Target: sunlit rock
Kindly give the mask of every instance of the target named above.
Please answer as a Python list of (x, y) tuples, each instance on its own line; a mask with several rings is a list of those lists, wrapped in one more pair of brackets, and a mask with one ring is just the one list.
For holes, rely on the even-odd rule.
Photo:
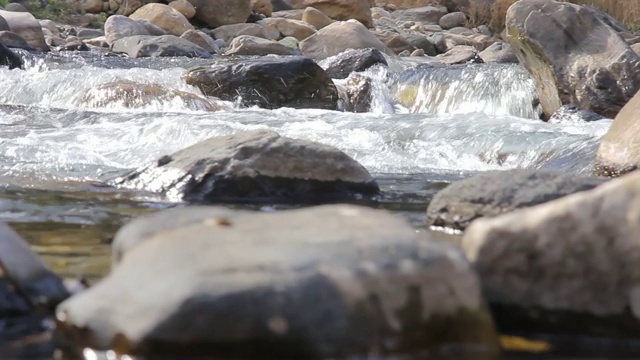
[(292, 3), (296, 9), (304, 9), (308, 7), (312, 7), (320, 11), (332, 19), (340, 21), (344, 21), (352, 19), (358, 20), (367, 27), (372, 27), (371, 9), (370, 0), (293, 0)]
[(501, 63), (518, 63), (519, 61), (512, 48), (508, 43), (500, 42), (496, 42), (491, 45), (479, 53), (480, 58), (486, 63), (492, 62)]
[(245, 200), (300, 202), (327, 201), (374, 195), (378, 192), (378, 186), (365, 168), (340, 150), (333, 147), (314, 142), (283, 137), (272, 131), (247, 131), (228, 136), (214, 137), (175, 153), (161, 158), (156, 162), (115, 179), (109, 182), (117, 186), (144, 190), (165, 194), (168, 198), (192, 201), (232, 201)]
[(318, 30), (319, 30), (331, 24), (333, 20), (323, 13), (315, 8), (311, 7), (307, 7), (303, 12), (302, 21), (306, 22)]
[(275, 41), (247, 35), (241, 35), (233, 39), (229, 45), (224, 55), (254, 55), (259, 56), (272, 55), (301, 55), (300, 51), (296, 48), (289, 47)]
[(177, 10), (167, 5), (155, 3), (148, 4), (140, 8), (130, 15), (130, 19), (143, 19), (147, 20), (161, 28), (169, 34), (177, 36), (181, 36), (185, 31), (194, 29), (185, 16)]
[(265, 15), (265, 16), (269, 17), (272, 15), (273, 7), (270, 0), (251, 0), (251, 5), (252, 11), (256, 13)]
[(337, 92), (333, 83), (323, 69), (312, 60), (304, 57), (268, 57), (230, 62), (218, 62), (205, 67), (196, 67), (188, 70), (184, 77), (188, 84), (196, 86), (207, 96), (214, 96), (227, 101), (238, 101), (247, 106), (255, 105), (266, 108), (277, 108), (282, 107), (336, 109), (337, 103)]
[(482, 63), (483, 61), (478, 52), (474, 47), (465, 45), (456, 45), (445, 53), (437, 55), (434, 59), (439, 62), (447, 64), (457, 64), (478, 63)]
[(243, 24), (231, 24), (218, 27), (209, 33), (216, 39), (222, 39), (228, 43), (236, 37), (243, 35), (248, 35), (268, 39), (278, 39), (280, 35), (279, 31), (274, 28), (272, 32), (266, 27), (259, 24), (251, 23)]
[(192, 30), (188, 30), (180, 36), (185, 39), (201, 47), (210, 53), (214, 54), (220, 51), (220, 49), (218, 45), (210, 36), (205, 33), (201, 31)]
[(419, 7), (395, 11), (391, 13), (392, 18), (397, 21), (409, 21), (420, 22), (424, 24), (433, 24), (438, 25), (441, 18), (448, 13), (446, 7), (436, 6), (425, 6), (423, 7)]
[(113, 240), (118, 262), (111, 274), (100, 283), (58, 307), (61, 335), (74, 341), (77, 346), (98, 349), (114, 348), (119, 353), (168, 356), (199, 355), (208, 358), (264, 359), (266, 350), (270, 357), (282, 359), (315, 359), (345, 357), (366, 357), (373, 353), (404, 355), (430, 354), (436, 357), (460, 353), (479, 360), (495, 359), (498, 347), (495, 330), (490, 316), (483, 305), (480, 283), (464, 257), (453, 245), (433, 240), (396, 217), (383, 211), (348, 205), (332, 205), (268, 213), (211, 208), (190, 208), (174, 209), (141, 218), (123, 227)]
[(195, 7), (196, 11), (195, 19), (200, 21), (212, 28), (215, 28), (223, 25), (245, 23), (247, 20), (251, 13), (251, 0), (188, 0)]
[(301, 41), (312, 35), (316, 33), (317, 30), (312, 26), (302, 21), (288, 19), (282, 18), (268, 18), (262, 20), (257, 23), (263, 26), (271, 27), (278, 31), (280, 35), (279, 38), (283, 37), (292, 36)]
[(185, 18), (190, 19), (194, 17), (196, 13), (196, 10), (192, 4), (186, 0), (173, 0), (175, 1), (171, 1), (168, 5), (173, 8), (180, 12)]

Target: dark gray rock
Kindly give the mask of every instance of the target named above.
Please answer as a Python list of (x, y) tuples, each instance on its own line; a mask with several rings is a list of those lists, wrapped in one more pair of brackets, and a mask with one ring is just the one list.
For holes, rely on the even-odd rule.
[(293, 10), (292, 6), (291, 5), (288, 1), (284, 0), (271, 0), (272, 10), (274, 12), (280, 11)]
[(606, 118), (596, 113), (583, 110), (573, 104), (564, 105), (557, 110), (551, 117), (548, 121), (550, 123), (555, 123), (559, 124), (561, 123), (574, 124), (578, 123), (591, 122), (606, 119)]
[(116, 186), (150, 191), (163, 194), (172, 199), (200, 202), (242, 201), (295, 202), (320, 202), (374, 195), (379, 191), (378, 186), (365, 168), (343, 152), (333, 147), (314, 142), (283, 137), (272, 131), (245, 131), (228, 136), (214, 137), (162, 158), (150, 165), (133, 171), (110, 182)]
[(10, 31), (11, 29), (7, 21), (1, 16), (0, 17), (0, 31)]
[(178, 208), (140, 218), (122, 228), (114, 238), (114, 253), (119, 254), (113, 272), (97, 285), (62, 304), (58, 309), (59, 328), (62, 337), (73, 341), (76, 346), (105, 350), (117, 346), (119, 352), (152, 357), (156, 355), (183, 358), (186, 353), (201, 358), (290, 359), (363, 358), (374, 352), (403, 355), (429, 354), (438, 359), (462, 344), (473, 353), (469, 359), (487, 359), (497, 355), (498, 344), (491, 318), (484, 307), (478, 279), (462, 254), (453, 245), (428, 238), (398, 218), (381, 210), (347, 205), (331, 205), (268, 213), (212, 208)]
[(32, 51), (34, 50), (26, 41), (26, 40), (19, 35), (13, 32), (9, 31), (0, 31), (0, 43), (4, 45), (9, 48), (18, 48)]
[(320, 65), (332, 79), (343, 79), (348, 77), (351, 73), (363, 71), (376, 64), (382, 64), (386, 66), (387, 62), (382, 52), (376, 49), (368, 48), (370, 49), (356, 49), (348, 50), (342, 53), (324, 60), (319, 63)]
[(124, 53), (134, 58), (145, 57), (176, 57), (178, 56), (189, 57), (212, 58), (211, 54), (199, 46), (189, 41), (173, 35), (154, 36), (146, 35), (133, 36), (125, 37), (115, 41), (111, 46), (111, 50), (116, 53)]
[(434, 43), (427, 37), (423, 35), (416, 34), (406, 35), (405, 37), (408, 42), (417, 49), (422, 49), (426, 55), (431, 56), (435, 56), (439, 53)]
[(269, 57), (231, 62), (218, 62), (205, 67), (196, 67), (191, 69), (185, 74), (184, 78), (187, 83), (198, 87), (205, 95), (218, 97), (224, 100), (234, 101), (240, 96), (244, 105), (251, 106), (255, 105), (265, 108), (277, 108), (282, 107), (336, 109), (338, 97), (337, 91), (331, 79), (322, 68), (309, 58), (297, 56), (289, 57)]
[(588, 177), (563, 173), (532, 170), (511, 170), (491, 172), (479, 175), (454, 183), (437, 193), (429, 205), (427, 211), (427, 224), (434, 226), (445, 227), (457, 229), (464, 229), (475, 219), (482, 217), (492, 217), (521, 208), (529, 207), (540, 204), (578, 192), (591, 189), (607, 181), (607, 178)]
[(23, 66), (23, 62), (20, 56), (19, 56), (12, 51), (1, 43), (0, 44), (0, 65), (9, 67), (9, 69), (20, 68)]

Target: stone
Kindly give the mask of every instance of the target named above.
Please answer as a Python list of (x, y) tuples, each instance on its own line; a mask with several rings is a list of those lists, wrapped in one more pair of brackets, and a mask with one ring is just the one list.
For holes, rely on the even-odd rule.
[(0, 17), (0, 31), (9, 31), (11, 30), (9, 25), (5, 19), (1, 16)]
[(409, 21), (420, 22), (423, 24), (431, 24), (438, 25), (441, 18), (448, 13), (446, 8), (443, 7), (429, 6), (400, 10), (395, 11), (391, 13), (393, 19), (397, 21)]
[(522, 208), (530, 207), (557, 199), (577, 192), (590, 190), (604, 183), (608, 179), (575, 175), (559, 172), (532, 170), (508, 170), (489, 172), (477, 175), (470, 178), (455, 182), (436, 194), (427, 209), (427, 224), (431, 226), (465, 230), (473, 220), (483, 217), (493, 217)]
[(109, 0), (109, 9), (113, 12), (118, 15), (128, 16), (132, 14), (137, 10), (149, 2), (146, 0)]
[(380, 7), (375, 7), (371, 8), (372, 15), (372, 19), (375, 20), (377, 20), (381, 18), (391, 18), (391, 13)]
[(276, 29), (279, 33), (281, 37), (294, 36), (297, 40), (301, 41), (312, 35), (316, 33), (316, 29), (310, 25), (302, 21), (288, 19), (282, 18), (270, 18), (259, 21), (258, 24), (267, 27), (272, 27)]
[(303, 0), (296, 3), (295, 7), (299, 9), (305, 9), (308, 7), (313, 7), (320, 11), (332, 19), (342, 21), (353, 19), (357, 20), (367, 27), (371, 27), (373, 25), (371, 15), (369, 0)]
[(65, 43), (65, 44), (60, 47), (59, 46), (59, 50), (64, 51), (88, 51), (89, 49), (87, 45), (81, 40), (77, 38), (73, 39), (67, 39)]
[(307, 23), (319, 30), (331, 24), (334, 21), (322, 12), (312, 7), (307, 7), (304, 11), (302, 17), (302, 21)]
[(427, 36), (416, 34), (413, 34), (405, 36), (405, 40), (412, 46), (417, 49), (424, 51), (425, 54), (429, 56), (437, 56), (438, 52), (435, 46)]
[(272, 6), (273, 12), (274, 12), (286, 11), (294, 9), (290, 5), (288, 0), (271, 0), (270, 2)]
[(303, 15), (304, 11), (303, 9), (296, 9), (294, 10), (275, 11), (272, 13), (272, 17), (277, 18), (283, 18), (295, 20), (302, 20)]
[(109, 48), (110, 46), (107, 41), (105, 36), (101, 36), (95, 38), (83, 40), (84, 43), (88, 45), (103, 48)]
[(615, 31), (600, 19), (593, 9), (573, 4), (548, 0), (524, 0), (516, 3), (508, 9), (506, 19), (508, 39), (521, 63), (532, 75), (536, 82), (542, 107), (546, 116), (551, 116), (562, 104), (573, 103), (585, 110), (592, 111), (612, 119), (640, 88), (640, 58)]
[(637, 235), (640, 231), (640, 172), (635, 172), (602, 185), (593, 190), (579, 193), (537, 206), (512, 212), (495, 218), (475, 220), (465, 232), (462, 244), (464, 251), (479, 273), (487, 296), (493, 307), (508, 315), (512, 328), (514, 323), (526, 323), (528, 331), (539, 332), (552, 328), (556, 334), (578, 329), (580, 336), (611, 336), (619, 338), (637, 338), (637, 331), (640, 327), (638, 307), (640, 303), (638, 288), (640, 247)]
[(296, 38), (292, 37), (288, 36), (290, 37), (286, 37), (278, 41), (281, 44), (292, 49), (300, 50), (299, 49), (299, 42)]
[(182, 34), (181, 38), (185, 39), (201, 47), (205, 50), (212, 54), (218, 53), (220, 50), (219, 46), (216, 43), (210, 36), (201, 31), (192, 30), (188, 30)]
[[(443, 358), (461, 343), (475, 355), (472, 359), (488, 359), (496, 356), (499, 348), (495, 327), (482, 301), (481, 286), (470, 265), (453, 245), (431, 239), (385, 211), (350, 205), (328, 205), (302, 209), (263, 213), (213, 207), (171, 209), (138, 219), (122, 228), (114, 239), (115, 248), (130, 245), (111, 273), (97, 285), (61, 304), (57, 310), (61, 338), (81, 346), (105, 351), (117, 343), (119, 351), (151, 358), (158, 356), (180, 357), (187, 353), (199, 358), (228, 358), (261, 359), (268, 348), (269, 358), (289, 359), (365, 358), (375, 351), (401, 355), (428, 353), (435, 358)], [(167, 281), (173, 285), (167, 295)]]
[(246, 35), (242, 35), (233, 39), (226, 50), (225, 55), (244, 55), (263, 56), (272, 54), (275, 55), (299, 55), (301, 54), (299, 50), (284, 45), (275, 41)]
[(378, 186), (364, 167), (336, 148), (314, 142), (283, 137), (272, 131), (260, 130), (240, 132), (233, 135), (216, 137), (203, 141), (115, 179), (109, 183), (121, 188), (145, 190), (164, 195), (169, 199), (196, 202), (244, 201), (312, 203), (373, 196), (379, 192)]
[(130, 15), (130, 19), (144, 19), (149, 21), (164, 30), (169, 34), (177, 36), (181, 36), (186, 30), (194, 30), (194, 28), (189, 22), (187, 18), (175, 9), (167, 5), (156, 3), (152, 3), (143, 6)]
[(257, 14), (262, 14), (267, 17), (272, 17), (273, 7), (270, 1), (268, 0), (251, 0), (251, 6), (252, 12), (259, 13)]
[(486, 63), (494, 62), (499, 63), (518, 63), (519, 61), (511, 46), (507, 43), (501, 42), (496, 42), (491, 45), (479, 53), (480, 58)]
[(607, 119), (598, 114), (580, 109), (575, 104), (571, 104), (561, 106), (549, 119), (548, 122), (555, 124), (577, 124), (602, 120)]
[(405, 52), (409, 53), (413, 52), (416, 48), (403, 36), (392, 32), (383, 32), (372, 32), (385, 46), (391, 50), (396, 54), (399, 54)]
[(103, 1), (101, 0), (82, 0), (81, 4), (82, 8), (85, 12), (92, 13), (99, 13), (103, 11)]
[(451, 49), (444, 54), (440, 54), (435, 57), (435, 60), (447, 64), (454, 64), (477, 63), (482, 63), (483, 61), (479, 55), (478, 51), (474, 47), (470, 46), (460, 45), (456, 45)]
[(0, 43), (4, 45), (9, 48), (18, 48), (28, 50), (34, 50), (22, 37), (15, 33), (10, 31), (0, 31)]
[(373, 48), (389, 55), (394, 55), (393, 51), (384, 45), (376, 36), (369, 32), (367, 28), (359, 22), (354, 20), (350, 20), (343, 22), (336, 22), (320, 30), (300, 43), (300, 48), (304, 55), (316, 60), (321, 60), (338, 54), (348, 49), (354, 49)]
[(12, 2), (14, 3), (9, 3), (5, 6), (5, 10), (7, 11), (14, 12), (29, 12), (27, 8), (21, 4), (16, 2)]
[(185, 18), (190, 19), (194, 17), (196, 13), (196, 9), (194, 7), (189, 1), (185, 0), (172, 0), (168, 5), (176, 10), (182, 14)]
[(461, 27), (465, 26), (467, 22), (467, 18), (464, 12), (452, 12), (441, 17), (439, 21), (440, 27), (445, 30), (451, 29), (457, 27)]
[(11, 31), (23, 38), (31, 47), (39, 51), (49, 51), (49, 48), (45, 41), (41, 26), (37, 19), (34, 16), (27, 12), (15, 12), (0, 10), (0, 17), (4, 18), (9, 26)]
[(322, 68), (309, 58), (296, 56), (292, 57), (252, 59), (227, 63), (215, 63), (207, 67), (198, 67), (188, 70), (183, 79), (190, 85), (197, 86), (207, 96), (214, 96), (229, 101), (235, 101), (240, 97), (243, 105), (250, 106), (255, 105), (266, 108), (292, 107), (297, 108), (316, 108), (334, 110), (337, 106), (338, 95), (331, 79)]
[(173, 35), (153, 36), (138, 35), (140, 36), (131, 36), (120, 39), (114, 42), (111, 47), (111, 50), (116, 53), (124, 53), (134, 58), (145, 57), (162, 57), (167, 56), (174, 57), (179, 56), (190, 57), (211, 58), (211, 54), (199, 46), (189, 41)]
[(142, 25), (150, 35), (160, 36), (169, 34), (166, 31), (154, 24), (148, 20), (144, 19), (136, 19), (135, 21)]
[(252, 23), (246, 24), (237, 24), (220, 26), (209, 33), (216, 39), (223, 39), (226, 43), (230, 43), (233, 38), (243, 35), (248, 35), (271, 40), (279, 38), (280, 34), (276, 31), (277, 35), (269, 31), (263, 25)]
[(640, 165), (639, 129), (640, 121), (640, 90), (622, 109), (615, 118), (612, 125), (602, 139), (597, 154), (595, 164), (595, 171), (597, 175), (616, 176), (636, 170)]
[(342, 53), (324, 60), (319, 63), (320, 65), (332, 79), (344, 79), (354, 72), (361, 72), (377, 64), (388, 65), (388, 64), (383, 54), (378, 50), (369, 48), (367, 49), (348, 50)]
[(469, 35), (463, 35), (452, 33), (449, 31), (444, 33), (445, 41), (450, 41), (454, 44), (453, 46), (459, 45), (463, 45), (472, 46), (478, 51), (483, 51), (498, 40), (481, 34), (474, 33)]
[(347, 79), (344, 85), (347, 99), (348, 101), (344, 111), (348, 111), (358, 113), (365, 113), (370, 111), (372, 99), (372, 82), (371, 78), (360, 73), (352, 73)]
[(251, 14), (251, 0), (188, 0), (192, 3), (196, 10), (196, 14), (195, 18), (212, 28), (215, 28), (224, 25), (243, 23), (245, 23)]
[(76, 36), (81, 40), (93, 38), (101, 36), (105, 36), (105, 34), (103, 30), (97, 29), (79, 29)]
[(142, 24), (137, 21), (121, 15), (113, 15), (108, 17), (105, 23), (104, 28), (106, 42), (110, 45), (119, 40), (130, 36), (145, 35), (151, 35)]
[(635, 54), (640, 54), (640, 43), (635, 43), (637, 44), (634, 44), (630, 46), (633, 51), (637, 53)]
[(22, 68), (23, 64), (23, 61), (21, 57), (12, 51), (0, 42), (0, 66), (6, 66), (10, 69)]
[(424, 50), (420, 49), (415, 49), (410, 55), (410, 56), (419, 57), (425, 56), (425, 54)]

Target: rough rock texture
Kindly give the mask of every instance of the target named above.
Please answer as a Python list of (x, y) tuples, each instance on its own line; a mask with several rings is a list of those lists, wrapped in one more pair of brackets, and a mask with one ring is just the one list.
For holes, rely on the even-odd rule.
[(277, 55), (301, 55), (300, 50), (286, 46), (278, 42), (257, 37), (245, 35), (241, 35), (233, 39), (229, 45), (225, 55), (248, 55), (263, 56), (272, 54)]
[(273, 31), (269, 31), (266, 27), (259, 24), (251, 23), (246, 24), (234, 24), (221, 26), (211, 31), (210, 34), (216, 39), (223, 39), (227, 44), (235, 37), (243, 35), (248, 35), (268, 39), (276, 39), (281, 35), (277, 30)]
[(348, 50), (342, 53), (324, 60), (319, 63), (320, 65), (332, 79), (343, 79), (348, 77), (351, 73), (363, 71), (376, 64), (382, 64), (386, 66), (387, 62), (383, 54), (378, 50), (369, 48), (369, 49)]
[(368, 31), (366, 27), (359, 22), (354, 20), (350, 20), (345, 22), (336, 22), (320, 30), (300, 43), (300, 48), (303, 54), (316, 60), (321, 60), (338, 54), (350, 49), (355, 49), (372, 48), (377, 49), (389, 55), (394, 55), (393, 51), (388, 48), (374, 35)]
[(185, 18), (190, 19), (194, 17), (196, 13), (196, 10), (192, 4), (186, 0), (173, 0), (175, 1), (171, 1), (168, 5), (171, 7), (175, 9), (182, 14)]
[(557, 172), (551, 172), (532, 170), (510, 170), (485, 173), (463, 180), (455, 182), (436, 194), (427, 209), (427, 221), (428, 225), (460, 229), (465, 229), (475, 219), (482, 217), (492, 217), (521, 208), (533, 206), (553, 200), (581, 191), (590, 190), (608, 180), (604, 178), (587, 177)]
[(151, 35), (145, 28), (144, 26), (137, 21), (121, 15), (113, 15), (106, 20), (104, 27), (106, 42), (110, 45), (116, 41), (129, 36), (146, 35)]
[(161, 28), (171, 35), (180, 36), (187, 30), (194, 30), (194, 28), (185, 16), (175, 9), (167, 5), (156, 3), (148, 4), (140, 8), (130, 15), (130, 19), (143, 19), (147, 20)]
[(313, 26), (318, 30), (319, 30), (329, 25), (333, 22), (332, 19), (320, 11), (312, 7), (307, 7), (304, 11), (302, 17), (302, 21), (303, 21)]
[(11, 69), (20, 68), (23, 66), (23, 62), (20, 56), (19, 56), (12, 51), (1, 43), (0, 44), (0, 66), (7, 66)]
[(196, 14), (195, 18), (200, 21), (213, 28), (224, 25), (241, 23), (245, 23), (251, 13), (251, 0), (188, 0), (193, 4), (196, 9)]
[(337, 105), (337, 91), (328, 75), (312, 60), (302, 56), (278, 58), (263, 58), (227, 63), (219, 62), (206, 67), (199, 67), (189, 70), (184, 78), (187, 83), (198, 87), (206, 96), (215, 96), (224, 100), (235, 101), (240, 95), (243, 104), (251, 106), (256, 105), (267, 108), (275, 108), (282, 107), (335, 109)]
[(272, 131), (242, 131), (233, 135), (210, 138), (169, 156), (164, 156), (155, 162), (112, 181), (117, 186), (150, 191), (163, 194), (169, 198), (200, 202), (219, 201), (285, 201), (308, 202), (325, 201), (372, 195), (378, 193), (378, 186), (364, 167), (338, 149), (314, 142), (283, 137)]
[(582, 336), (594, 334), (607, 337), (628, 336), (636, 337), (640, 328), (640, 244), (638, 236), (640, 232), (640, 173), (634, 173), (612, 181), (591, 191), (578, 193), (558, 200), (491, 219), (478, 219), (464, 232), (463, 247), (469, 259), (475, 263), (489, 300), (495, 304), (520, 309), (529, 318), (513, 320), (526, 322), (531, 332), (535, 322), (547, 321), (555, 333), (570, 329)]
[(383, 211), (347, 205), (333, 205), (269, 213), (261, 213), (213, 208), (174, 209), (136, 220), (123, 228), (116, 236), (115, 248), (129, 247), (112, 273), (96, 286), (62, 304), (58, 309), (62, 335), (82, 347), (109, 349), (116, 344), (119, 352), (143, 355), (182, 356), (187, 353), (204, 358), (289, 359), (360, 358), (377, 351), (387, 354), (424, 354), (440, 359), (461, 343), (474, 350), (477, 360), (497, 351), (497, 338), (490, 316), (483, 307), (479, 280), (455, 246), (427, 238), (399, 219)]
[(27, 41), (28, 44), (33, 48), (40, 51), (49, 51), (49, 48), (45, 41), (41, 26), (37, 19), (34, 16), (27, 12), (13, 12), (0, 10), (0, 17), (4, 18), (4, 19), (9, 26), (11, 31), (17, 34)]
[(189, 30), (182, 34), (181, 38), (185, 39), (201, 47), (207, 51), (213, 54), (217, 53), (220, 49), (214, 40), (208, 35), (201, 31)]
[(508, 43), (500, 42), (496, 42), (491, 45), (479, 53), (479, 55), (485, 63), (493, 62), (502, 63), (518, 63), (519, 61), (512, 48)]
[(371, 78), (360, 73), (352, 73), (344, 82), (339, 89), (342, 98), (344, 98), (344, 102), (343, 107), (345, 111), (360, 113), (364, 113), (370, 111), (372, 98), (372, 83)]
[(199, 46), (187, 40), (171, 35), (165, 35), (163, 36), (132, 36), (120, 39), (113, 43), (111, 47), (112, 51), (118, 53), (125, 53), (134, 58), (143, 57), (181, 56), (190, 57), (210, 58), (211, 54)]
[(607, 119), (596, 113), (591, 112), (579, 109), (575, 104), (571, 104), (561, 106), (549, 119), (548, 122), (558, 124), (578, 124), (580, 123), (597, 121)]
[(372, 21), (370, 7), (370, 0), (303, 0), (301, 1), (295, 1), (295, 7), (299, 9), (304, 9), (308, 7), (312, 7), (319, 10), (330, 18), (335, 20), (344, 21), (352, 19), (358, 20), (367, 27), (372, 27)]
[(640, 90), (622, 109), (615, 118), (613, 124), (602, 139), (596, 158), (596, 165), (595, 170), (598, 175), (617, 176), (637, 169), (640, 165)]
[(279, 32), (279, 38), (290, 36), (292, 36), (301, 41), (316, 33), (317, 30), (312, 26), (303, 21), (281, 18), (268, 18), (260, 21), (257, 23), (263, 26), (272, 28)]
[(532, 74), (536, 82), (545, 114), (549, 116), (564, 104), (573, 103), (586, 110), (598, 113), (612, 119), (627, 102), (640, 88), (640, 58), (613, 29), (605, 24), (592, 9), (578, 5), (550, 0), (525, 0), (518, 2), (509, 8), (506, 19), (508, 39), (520, 61)]

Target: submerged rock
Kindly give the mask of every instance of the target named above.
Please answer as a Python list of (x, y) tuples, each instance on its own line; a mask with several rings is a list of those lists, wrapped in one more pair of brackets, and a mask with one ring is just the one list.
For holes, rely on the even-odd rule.
[(1, 43), (0, 44), (0, 65), (9, 67), (9, 69), (21, 68), (23, 66), (23, 62), (21, 57), (12, 51)]
[(283, 137), (272, 131), (246, 131), (227, 136), (214, 137), (160, 159), (154, 163), (131, 172), (110, 182), (116, 186), (150, 191), (163, 194), (170, 198), (200, 202), (239, 201), (320, 202), (375, 195), (379, 192), (378, 186), (365, 168), (340, 150), (330, 146), (314, 142)]
[(566, 123), (571, 124), (597, 121), (602, 120), (606, 118), (596, 113), (588, 111), (582, 110), (574, 104), (570, 104), (568, 105), (564, 105), (557, 110), (548, 120), (549, 123), (554, 123), (559, 124)]
[(366, 49), (348, 50), (342, 53), (324, 60), (320, 62), (320, 65), (332, 79), (343, 79), (348, 77), (351, 73), (363, 71), (376, 64), (382, 64), (386, 66), (387, 62), (382, 52), (376, 49)]
[(609, 338), (637, 338), (640, 330), (640, 243), (638, 236), (640, 232), (640, 173), (636, 172), (610, 182), (590, 191), (583, 192), (527, 209), (523, 209), (491, 219), (480, 219), (473, 222), (464, 234), (463, 249), (480, 274), (485, 292), (497, 310), (504, 329), (527, 323), (527, 331), (538, 332), (568, 333), (583, 336), (605, 336)]
[(536, 81), (542, 107), (547, 117), (552, 115), (562, 104), (573, 103), (586, 110), (595, 112), (612, 119), (640, 88), (640, 58), (614, 30), (601, 20), (594, 9), (569, 3), (550, 0), (526, 0), (517, 2), (508, 9), (506, 20), (508, 39), (523, 66), (528, 69)]
[(211, 54), (199, 46), (190, 41), (184, 39), (173, 35), (155, 36), (130, 36), (118, 40), (111, 45), (111, 50), (116, 53), (125, 53), (134, 58), (145, 57), (162, 57), (166, 56), (173, 57), (180, 56), (189, 57), (212, 58)]
[(138, 219), (122, 228), (115, 237), (114, 247), (118, 262), (111, 274), (94, 287), (58, 306), (61, 334), (78, 346), (146, 356), (182, 356), (186, 354), (213, 358), (276, 359), (307, 359), (365, 357), (372, 353), (450, 355), (461, 343), (475, 355), (473, 359), (486, 359), (496, 355), (497, 339), (491, 318), (484, 308), (478, 279), (464, 258), (454, 246), (427, 238), (399, 219), (383, 211), (348, 205), (332, 205), (268, 213), (233, 210), (223, 208), (190, 208), (172, 209)]
[(238, 62), (223, 62), (215, 63), (206, 67), (196, 67), (191, 69), (185, 74), (184, 78), (187, 83), (198, 87), (205, 95), (218, 97), (224, 100), (231, 101), (239, 100), (245, 105), (250, 106), (255, 105), (265, 108), (277, 108), (282, 107), (336, 109), (338, 97), (335, 86), (324, 70), (312, 60), (304, 57), (267, 57), (256, 59), (243, 60)]
[(521, 208), (530, 207), (566, 196), (577, 192), (589, 190), (606, 182), (606, 178), (587, 177), (557, 172), (530, 170), (510, 170), (485, 173), (463, 180), (455, 182), (436, 194), (427, 209), (427, 221), (429, 225), (463, 230), (474, 220), (481, 217), (492, 217)]

